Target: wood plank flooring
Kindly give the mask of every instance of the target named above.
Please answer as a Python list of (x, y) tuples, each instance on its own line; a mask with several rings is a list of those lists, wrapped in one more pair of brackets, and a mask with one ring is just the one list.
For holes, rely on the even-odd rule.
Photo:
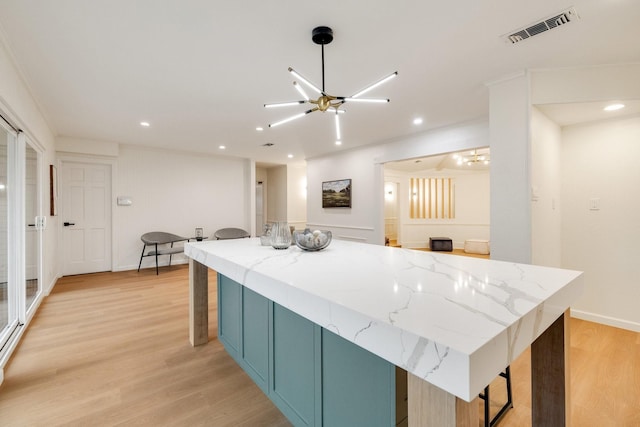
[[(185, 265), (161, 268), (159, 277), (154, 274), (156, 269), (66, 277), (59, 280), (50, 296), (46, 298), (5, 371), (5, 380), (0, 389), (0, 426), (290, 426), (288, 422), (226, 353), (217, 339), (215, 274), (210, 271), (210, 343), (193, 349), (188, 341), (188, 271)], [(572, 426), (640, 426), (640, 334), (579, 320), (571, 319)], [(501, 421), (500, 426), (530, 426), (530, 383), (529, 356), (526, 352), (512, 364), (514, 407)], [(491, 385), (492, 403), (495, 411), (504, 395), (504, 380), (498, 379)]]
[[(158, 277), (154, 269), (117, 273), (102, 273), (61, 278), (50, 296), (46, 298), (5, 371), (5, 379), (0, 389), (0, 426), (290, 426), (285, 418), (224, 351), (217, 338), (215, 309), (210, 314), (211, 343), (194, 349), (189, 343), (188, 312), (188, 271), (185, 265), (162, 268)], [(215, 273), (210, 275), (210, 290), (215, 291)], [(211, 291), (210, 301), (215, 301), (216, 293)]]

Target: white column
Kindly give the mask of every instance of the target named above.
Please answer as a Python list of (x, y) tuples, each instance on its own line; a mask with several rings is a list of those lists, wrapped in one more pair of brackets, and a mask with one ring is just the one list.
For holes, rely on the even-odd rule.
[(527, 263), (531, 263), (531, 240), (530, 127), (530, 107), (529, 74), (523, 73), (489, 84), (490, 94), (491, 197), (491, 259)]

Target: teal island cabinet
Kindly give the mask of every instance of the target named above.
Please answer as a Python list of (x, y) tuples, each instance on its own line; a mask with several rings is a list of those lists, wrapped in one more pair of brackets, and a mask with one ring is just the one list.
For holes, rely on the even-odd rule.
[(226, 350), (264, 392), (295, 426), (396, 426), (406, 422), (406, 373), (398, 368), (399, 406), (396, 410), (396, 367), (392, 364), (249, 289), (218, 273), (218, 324), (219, 338)]
[(531, 426), (569, 426), (566, 400), (569, 395), (567, 359), (569, 307), (579, 296), (583, 288), (581, 272), (458, 256), (437, 252), (425, 252), (338, 240), (319, 252), (306, 252), (294, 246), (285, 251), (262, 246), (258, 238), (185, 243), (185, 252), (189, 259), (189, 338), (192, 346), (208, 343), (208, 268), (220, 274), (218, 295), (219, 337), (228, 352), (295, 426), (392, 426), (399, 422), (409, 427), (444, 427), (477, 426), (479, 422), (479, 393), (525, 350), (531, 349), (532, 393)]

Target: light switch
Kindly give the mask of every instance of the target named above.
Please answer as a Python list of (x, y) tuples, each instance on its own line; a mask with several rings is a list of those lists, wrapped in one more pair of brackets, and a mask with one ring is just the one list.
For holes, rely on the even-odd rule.
[(120, 206), (130, 206), (132, 205), (132, 201), (130, 197), (126, 196), (118, 196), (117, 199), (117, 205)]

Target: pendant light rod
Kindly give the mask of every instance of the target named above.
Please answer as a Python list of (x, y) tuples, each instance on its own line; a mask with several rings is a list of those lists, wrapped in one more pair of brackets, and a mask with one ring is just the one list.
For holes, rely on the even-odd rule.
[(330, 27), (324, 26), (320, 26), (312, 29), (312, 39), (314, 43), (321, 45), (322, 71), (322, 95), (326, 95), (325, 88), (325, 78), (324, 49), (324, 45), (331, 43), (333, 39), (333, 31)]
[(321, 45), (321, 49), (322, 55), (321, 53), (322, 59), (322, 93), (325, 94), (325, 73), (324, 54), (324, 44)]

